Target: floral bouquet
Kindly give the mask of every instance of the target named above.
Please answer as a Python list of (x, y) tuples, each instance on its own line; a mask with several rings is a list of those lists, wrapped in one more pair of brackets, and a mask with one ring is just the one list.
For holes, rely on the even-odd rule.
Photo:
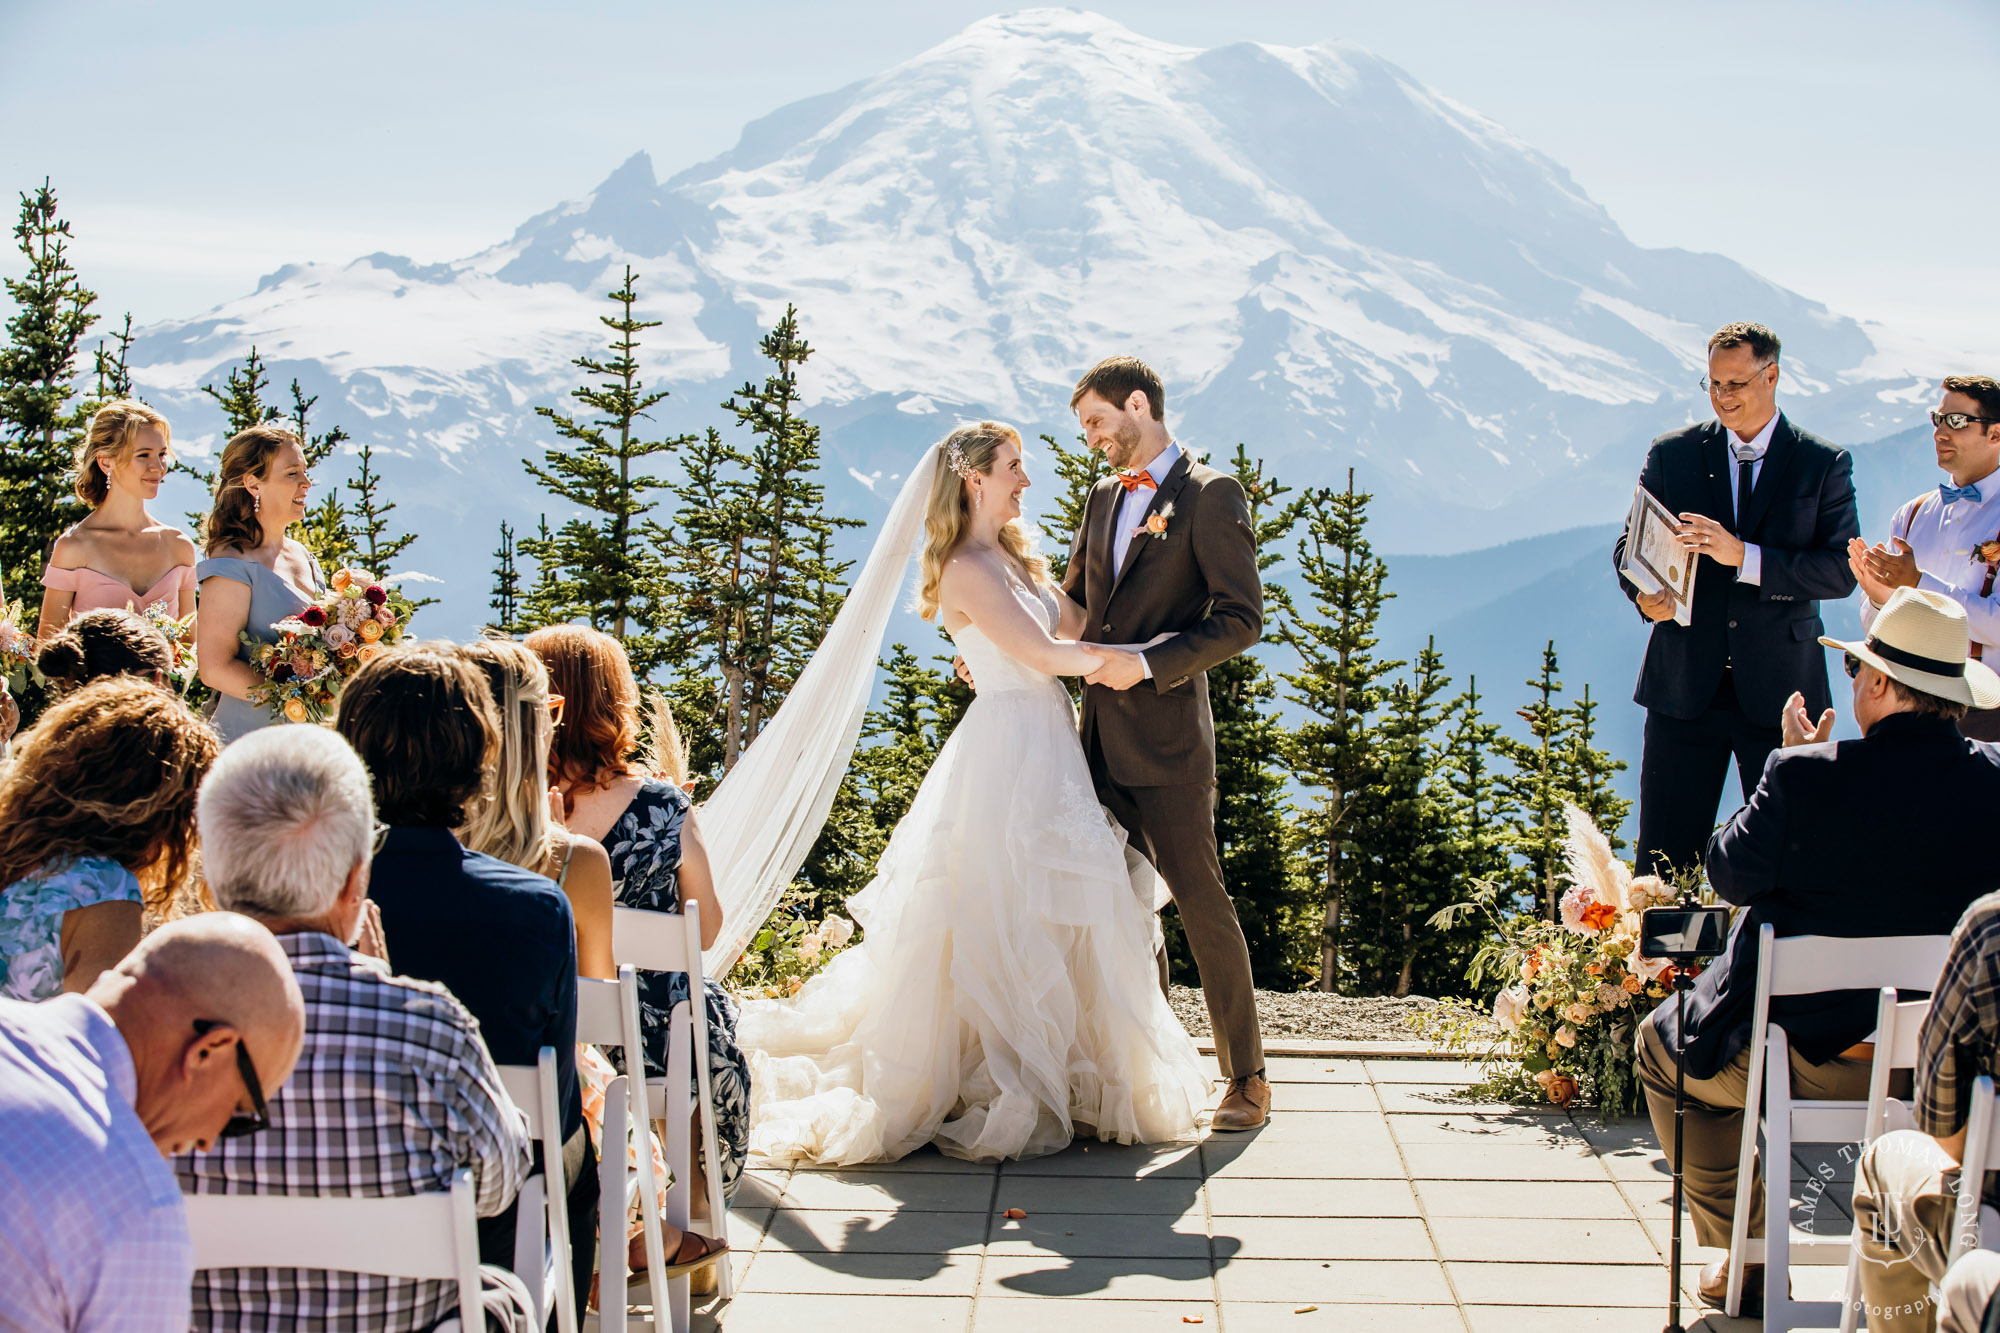
[(245, 633), (241, 636), (264, 683), (251, 691), (251, 701), (268, 709), (280, 720), (295, 722), (324, 722), (346, 681), (366, 663), (403, 638), (413, 607), (409, 600), (364, 569), (342, 568), (333, 575), (329, 593), (273, 626), (278, 640), (266, 644)]
[(1637, 954), (1641, 912), (1679, 901), (1679, 890), (1654, 876), (1634, 877), (1584, 811), (1566, 805), (1568, 889), (1561, 898), (1559, 923), (1529, 915), (1504, 918), (1497, 912), (1497, 886), (1481, 885), (1471, 901), (1444, 910), (1440, 919), (1483, 909), (1497, 930), (1479, 952), (1468, 977), (1476, 985), (1490, 976), (1507, 982), (1494, 998), (1490, 1015), (1465, 1000), (1447, 1001), (1421, 1020), (1433, 1041), (1488, 1063), (1486, 1089), (1498, 1095), (1537, 1097), (1564, 1107), (1580, 1097), (1595, 1101), (1603, 1121), (1636, 1113), (1642, 1104), (1634, 1068), (1637, 1025), (1669, 994), (1676, 975), (1672, 964)]
[(19, 599), (0, 607), (0, 677), (4, 677), (12, 689), (23, 689), (36, 654), (37, 645), (31, 633), (24, 629), (29, 614)]
[[(822, 969), (852, 942), (856, 928), (852, 921), (835, 913), (810, 928), (804, 914), (795, 909), (789, 920), (779, 924), (776, 920), (759, 931), (728, 975), (728, 988), (742, 998), (781, 998), (796, 994), (810, 977)], [(774, 916), (786, 914), (784, 903)]]
[(160, 631), (169, 644), (172, 662), (168, 673), (177, 692), (185, 696), (198, 676), (194, 630), (195, 612), (181, 618), (174, 615), (166, 601), (156, 601), (143, 608), (142, 615)]

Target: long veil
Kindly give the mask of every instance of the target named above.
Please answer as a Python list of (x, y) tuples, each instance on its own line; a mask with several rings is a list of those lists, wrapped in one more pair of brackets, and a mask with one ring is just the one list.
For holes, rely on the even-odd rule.
[(725, 913), (722, 932), (703, 958), (707, 975), (720, 976), (731, 966), (770, 915), (807, 856), (827, 816), (858, 739), (887, 623), (894, 609), (917, 537), (921, 532), (939, 450), (930, 445), (913, 466), (862, 569), (829, 630), (777, 712), (700, 809), (701, 833), (709, 852), (717, 894)]

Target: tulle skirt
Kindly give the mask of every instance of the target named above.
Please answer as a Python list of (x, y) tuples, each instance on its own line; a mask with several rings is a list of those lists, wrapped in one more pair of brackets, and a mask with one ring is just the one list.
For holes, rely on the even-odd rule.
[(849, 1164), (896, 1159), (929, 1142), (955, 1157), (983, 1161), (1053, 1153), (1081, 1134), (1127, 1144), (1192, 1138), (1210, 1088), (1199, 1055), (1160, 992), (1155, 954), (1160, 933), (1153, 900), (1156, 877), (1095, 798), (1067, 694), (1056, 681), (1039, 688), (980, 693), (941, 752), (879, 864), (877, 878), (849, 903), (865, 937), (788, 999), (744, 1003), (738, 1032), (752, 1068), (752, 1162)]

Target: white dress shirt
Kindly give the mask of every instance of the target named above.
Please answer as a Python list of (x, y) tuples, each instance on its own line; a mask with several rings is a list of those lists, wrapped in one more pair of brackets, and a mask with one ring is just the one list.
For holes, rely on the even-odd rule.
[(104, 1010), (82, 995), (64, 994), (37, 1004), (0, 999), (0, 1189), (0, 1329), (58, 1333), (118, 1330), (122, 1333), (183, 1333), (189, 1327), (193, 1254), (180, 1188), (133, 1106), (137, 1079), (128, 1046)]
[[(1775, 410), (1772, 416), (1754, 437), (1744, 441), (1732, 431), (1724, 430), (1731, 453), (1731, 465), (1727, 469), (1732, 505), (1732, 516), (1743, 507), (1737, 494), (1738, 464), (1746, 452), (1752, 460), (1751, 474), (1753, 491), (1782, 413)], [(1752, 584), (1761, 584), (1761, 547), (1745, 541), (1742, 562), (1738, 570), (1737, 581)]]
[[(1122, 496), (1113, 526), (1112, 566), (1114, 586), (1137, 530), (1144, 523), (1146, 511), (1164, 480), (1182, 453), (1177, 441), (1171, 441), (1144, 470), (1156, 482), (1153, 488), (1137, 487)], [(1144, 679), (1152, 679), (1150, 665), (1140, 653)]]
[[(2000, 590), (1982, 597), (1981, 590), (1987, 576), (1987, 564), (1974, 560), (1974, 547), (2000, 538), (2000, 470), (1976, 482), (1981, 494), (1980, 500), (1960, 499), (1944, 505), (1939, 489), (1933, 489), (1901, 506), (1891, 523), (1891, 536), (1903, 538), (1915, 555), (1919, 569), (1919, 587), (1949, 596), (1965, 609), (1971, 641), (1983, 646), (1986, 661), (2000, 661)], [(1864, 595), (1861, 616), (1864, 628), (1870, 628), (1880, 609)]]

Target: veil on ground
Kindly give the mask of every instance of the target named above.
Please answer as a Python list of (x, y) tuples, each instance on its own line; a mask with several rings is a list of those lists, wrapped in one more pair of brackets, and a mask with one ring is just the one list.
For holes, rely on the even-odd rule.
[(939, 450), (931, 445), (914, 464), (860, 573), (826, 635), (777, 712), (698, 811), (724, 919), (722, 933), (704, 955), (704, 971), (713, 978), (726, 973), (772, 913), (807, 856), (826, 819), (857, 742), (874, 680), (880, 647), (924, 519)]

